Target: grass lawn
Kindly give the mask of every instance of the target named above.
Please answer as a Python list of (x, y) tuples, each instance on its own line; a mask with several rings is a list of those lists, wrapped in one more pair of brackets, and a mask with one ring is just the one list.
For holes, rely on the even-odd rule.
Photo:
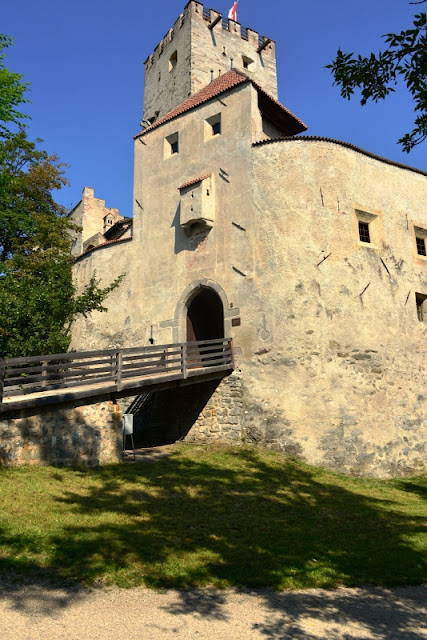
[(172, 455), (152, 463), (114, 465), (95, 469), (38, 467), (0, 469), (0, 572), (12, 576), (46, 576), (54, 580), (75, 580), (90, 584), (98, 582), (126, 587), (144, 584), (156, 588), (212, 585), (222, 587), (231, 585), (253, 587), (269, 586), (277, 590), (336, 586), (420, 584), (427, 582), (426, 552), (427, 548), (427, 478), (418, 478), (387, 481), (352, 478), (309, 466), (271, 452), (245, 448), (203, 447), (177, 445)]

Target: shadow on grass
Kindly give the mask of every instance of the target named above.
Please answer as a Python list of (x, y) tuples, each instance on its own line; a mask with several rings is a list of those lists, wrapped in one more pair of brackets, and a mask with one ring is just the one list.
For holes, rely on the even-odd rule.
[[(72, 523), (65, 526), (49, 540), (50, 554), (45, 563), (47, 574), (56, 579), (81, 581), (91, 584), (101, 581), (127, 587), (142, 584), (153, 588), (180, 588), (179, 603), (170, 613), (197, 613), (206, 617), (224, 619), (225, 596), (209, 591), (190, 592), (190, 588), (211, 585), (223, 588), (232, 585), (256, 590), (267, 587), (274, 589), (372, 585), (421, 584), (427, 580), (424, 551), (411, 540), (426, 528), (422, 517), (395, 508), (389, 492), (382, 498), (373, 498), (344, 487), (344, 482), (332, 482), (330, 475), (290, 460), (261, 454), (253, 449), (220, 450), (215, 457), (202, 450), (178, 451), (154, 464), (138, 464), (69, 471), (78, 481), (92, 480), (84, 491), (66, 489), (56, 498), (58, 507), (74, 515)], [(282, 638), (283, 624), (293, 624), (292, 639), (318, 637), (298, 634), (297, 621), (308, 612), (333, 620), (337, 613), (333, 603), (325, 608), (323, 596), (284, 594), (263, 590), (262, 594), (272, 614), (256, 628), (268, 638)], [(408, 625), (415, 615), (409, 604), (394, 605), (383, 591), (373, 591), (367, 603), (350, 609), (345, 596), (339, 595), (344, 618), (355, 619), (374, 630), (376, 608), (400, 610), (402, 625)], [(30, 583), (37, 575), (37, 567), (19, 565), (11, 558), (2, 561), (3, 569), (25, 572)], [(17, 553), (25, 549), (33, 552), (35, 542), (28, 536), (1, 542)], [(402, 492), (423, 486), (421, 481), (402, 481), (399, 488)], [(282, 615), (292, 603), (295, 619)], [(418, 640), (422, 635), (406, 635), (407, 640)], [(76, 586), (73, 598), (80, 593)]]

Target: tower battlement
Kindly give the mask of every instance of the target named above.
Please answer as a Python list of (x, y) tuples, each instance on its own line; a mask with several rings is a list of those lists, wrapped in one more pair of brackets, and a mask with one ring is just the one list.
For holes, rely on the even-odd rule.
[(194, 0), (190, 0), (185, 9), (180, 15), (173, 26), (155, 48), (153, 53), (148, 56), (144, 62), (145, 68), (148, 68), (152, 66), (156, 58), (158, 59), (163, 52), (164, 49), (174, 38), (175, 33), (182, 27), (186, 17), (189, 5), (194, 5), (194, 13), (202, 17), (205, 22), (209, 25), (215, 22), (222, 27), (223, 30), (227, 31), (236, 36), (240, 36), (244, 40), (250, 43), (255, 50), (263, 46), (265, 42), (276, 44), (273, 40), (248, 27), (242, 27), (240, 23), (224, 17), (221, 13), (214, 10), (205, 8), (203, 4)]
[(223, 73), (234, 67), (247, 73), (270, 94), (277, 98), (277, 84), (275, 42), (265, 36), (230, 19), (225, 19), (220, 12), (205, 8), (203, 4), (194, 0), (190, 0), (174, 24), (144, 63), (144, 112), (143, 121), (146, 126), (161, 117)]

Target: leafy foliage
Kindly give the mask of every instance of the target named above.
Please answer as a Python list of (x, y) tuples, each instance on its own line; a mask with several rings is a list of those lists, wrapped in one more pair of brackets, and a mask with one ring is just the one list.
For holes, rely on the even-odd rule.
[(10, 129), (11, 124), (17, 125), (24, 119), (28, 117), (16, 108), (23, 103), (28, 102), (24, 95), (28, 88), (28, 84), (22, 82), (22, 75), (8, 70), (3, 63), (5, 56), (2, 51), (11, 45), (13, 41), (10, 37), (0, 33), (0, 139), (9, 139), (13, 135)]
[[(361, 104), (364, 105), (369, 100), (377, 101), (386, 98), (390, 93), (394, 92), (399, 80), (403, 80), (407, 89), (413, 98), (415, 115), (413, 130), (398, 140), (404, 151), (408, 152), (415, 146), (427, 139), (427, 13), (419, 13), (414, 16), (413, 27), (396, 34), (392, 33), (386, 34), (383, 38), (388, 47), (376, 55), (372, 53), (368, 56), (356, 55), (338, 50), (336, 58), (326, 67), (331, 69), (335, 84), (341, 86), (341, 96), (348, 99), (352, 97), (356, 88), (361, 90)], [(423, 0), (412, 4), (423, 4), (427, 0)]]
[(118, 286), (122, 278), (117, 279), (107, 287), (101, 288), (95, 274), (81, 295), (77, 295), (72, 279), (72, 259), (70, 253), (71, 238), (69, 231), (76, 230), (75, 225), (66, 217), (64, 208), (56, 203), (51, 193), (67, 183), (64, 173), (64, 164), (55, 156), (50, 156), (28, 140), (22, 130), (19, 134), (0, 143), (0, 294), (2, 302), (0, 309), (0, 353), (7, 357), (15, 357), (67, 351), (70, 340), (69, 330), (73, 319), (79, 314), (87, 314), (94, 310), (106, 311), (103, 302), (110, 291)]

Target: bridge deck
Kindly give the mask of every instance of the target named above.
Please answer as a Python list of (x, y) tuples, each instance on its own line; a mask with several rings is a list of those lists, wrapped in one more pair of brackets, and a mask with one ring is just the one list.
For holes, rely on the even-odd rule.
[(125, 349), (48, 355), (4, 360), (0, 369), (0, 377), (3, 384), (0, 388), (0, 413), (31, 407), (64, 402), (108, 394), (116, 396), (159, 390), (167, 387), (185, 385), (222, 377), (234, 367), (231, 340), (218, 339), (214, 340)]

